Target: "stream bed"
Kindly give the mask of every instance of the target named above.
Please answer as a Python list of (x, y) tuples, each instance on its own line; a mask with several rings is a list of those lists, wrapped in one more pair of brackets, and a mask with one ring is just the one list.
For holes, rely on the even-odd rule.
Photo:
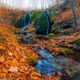
[[(39, 45), (37, 44), (33, 44), (33, 47), (36, 53), (40, 56), (42, 57), (38, 60), (37, 66), (36, 64), (35, 69), (35, 70), (41, 74), (42, 75), (49, 76), (54, 75), (58, 75), (64, 78), (61, 80), (67, 80), (67, 79), (70, 80), (80, 80), (80, 60), (77, 61), (77, 60), (70, 58), (73, 56), (68, 57), (68, 56), (61, 55), (55, 56), (51, 54), (53, 53), (49, 52), (50, 51), (44, 48), (39, 48)], [(29, 39), (24, 38), (23, 41), (26, 41), (26, 45), (28, 42), (28, 44), (31, 42), (27, 40)], [(67, 78), (64, 77), (67, 75), (68, 75)], [(76, 55), (74, 57), (77, 59)], [(77, 54), (80, 54), (79, 51)], [(31, 35), (26, 34), (29, 36)], [(68, 77), (69, 75), (70, 79)], [(23, 36), (25, 35), (20, 35)]]
[[(50, 52), (46, 49), (42, 48), (44, 49), (41, 49), (35, 48), (36, 53), (42, 57), (42, 58), (38, 60), (38, 64), (36, 66), (35, 70), (43, 75), (49, 76), (52, 75), (57, 74), (62, 76), (63, 74), (64, 76), (63, 72), (64, 74), (64, 71), (71, 77), (73, 78), (70, 80), (80, 80), (80, 62), (77, 62), (74, 60), (65, 56), (60, 55), (58, 56), (54, 56), (50, 53), (52, 52)], [(73, 77), (74, 75), (75, 77), (76, 78)], [(77, 74), (78, 72), (78, 76)]]

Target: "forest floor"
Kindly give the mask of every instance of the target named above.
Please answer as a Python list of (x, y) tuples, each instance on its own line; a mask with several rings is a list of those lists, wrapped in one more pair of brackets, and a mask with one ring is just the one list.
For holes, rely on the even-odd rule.
[(47, 49), (51, 52), (53, 56), (64, 55), (73, 59), (76, 61), (79, 61), (80, 57), (80, 52), (79, 54), (80, 48), (79, 49), (79, 51), (75, 51), (77, 50), (73, 48), (75, 47), (69, 48), (69, 46), (71, 46), (70, 42), (80, 39), (80, 35), (63, 36), (54, 37), (48, 40), (47, 38), (47, 40), (43, 38), (41, 39), (37, 39), (33, 38), (31, 39), (31, 43), (29, 44), (20, 44), (19, 41), (19, 37), (18, 37), (13, 33), (17, 30), (14, 26), (2, 23), (1, 25), (0, 23), (0, 77), (1, 79), (5, 78), (9, 78), (15, 80), (23, 80), (27, 79), (32, 80), (51, 80), (49, 79), (54, 80), (59, 80), (59, 76), (48, 76), (50, 77), (43, 76), (35, 71), (35, 67), (31, 65), (35, 64), (33, 63), (36, 61), (41, 57), (37, 55), (34, 50), (32, 46), (34, 45), (34, 43), (38, 44), (41, 48), (43, 47)]
[[(40, 60), (40, 56), (34, 51), (33, 47), (32, 47), (35, 43), (39, 45), (40, 48), (44, 48), (43, 47), (47, 49), (51, 52), (53, 56), (64, 55), (71, 58), (72, 59), (76, 61), (80, 61), (80, 45), (79, 46), (71, 43), (74, 42), (72, 41), (80, 40), (80, 24), (78, 24), (77, 28), (76, 26), (76, 30), (75, 30), (72, 28), (67, 29), (66, 31), (70, 33), (70, 35), (64, 36), (65, 35), (59, 36), (54, 36), (53, 38), (51, 35), (49, 39), (43, 38), (36, 38), (36, 37), (35, 33), (34, 33), (34, 29), (31, 28), (27, 31), (33, 33), (35, 34), (33, 34), (35, 36), (30, 37), (30, 39), (31, 43), (29, 44), (24, 44), (19, 42), (20, 37), (15, 34), (18, 33), (19, 29), (17, 28), (13, 25), (8, 23), (9, 19), (11, 19), (12, 15), (11, 17), (10, 15), (6, 16), (7, 15), (6, 12), (5, 14), (6, 10), (5, 8), (0, 8), (0, 17), (1, 15), (0, 20), (1, 20), (0, 25), (0, 79), (4, 79), (7, 78), (5, 79), (16, 80), (59, 80), (60, 76), (59, 75), (55, 76), (56, 75), (50, 76), (44, 76), (39, 73), (35, 71), (35, 66), (33, 66), (38, 60), (39, 58)], [(69, 10), (67, 13), (63, 12), (64, 13), (61, 13), (62, 18), (61, 19), (58, 17), (59, 18), (61, 22), (62, 21), (67, 18), (70, 18), (71, 14), (71, 13)], [(23, 11), (19, 12), (20, 14), (19, 16), (17, 12), (18, 11), (14, 12), (14, 10), (13, 13), (13, 14), (15, 13), (17, 14), (13, 17), (20, 18), (18, 17), (22, 15), (23, 15)], [(80, 16), (79, 10), (80, 12), (80, 6), (77, 10), (78, 15)], [(7, 14), (12, 14), (10, 13), (9, 12), (12, 12), (12, 11), (8, 11), (8, 12), (9, 13)], [(80, 42), (80, 41), (77, 43), (80, 44)]]

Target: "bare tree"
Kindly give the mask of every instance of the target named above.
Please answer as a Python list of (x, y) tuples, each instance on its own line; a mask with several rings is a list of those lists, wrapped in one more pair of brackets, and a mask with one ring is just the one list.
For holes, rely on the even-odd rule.
[(76, 14), (76, 1), (74, 0), (72, 0), (72, 8), (73, 20), (73, 26), (76, 27), (77, 23), (76, 17), (77, 19)]
[(58, 7), (59, 5), (59, 0), (56, 0), (57, 4)]

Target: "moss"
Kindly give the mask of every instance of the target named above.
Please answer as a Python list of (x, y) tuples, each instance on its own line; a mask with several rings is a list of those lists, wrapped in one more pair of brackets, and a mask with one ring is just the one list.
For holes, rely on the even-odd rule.
[(6, 39), (2, 36), (0, 36), (0, 43), (6, 42), (5, 41)]
[(74, 44), (78, 46), (80, 46), (80, 39), (76, 40), (70, 43)]
[(18, 20), (16, 18), (12, 18), (10, 23), (16, 26), (17, 26), (18, 22)]
[(53, 37), (57, 36), (57, 34), (51, 33), (48, 34), (49, 37)]
[(29, 58), (29, 63), (31, 66), (35, 66), (37, 64), (38, 60), (33, 58), (31, 55)]
[(58, 48), (58, 46), (54, 44), (50, 44), (50, 47), (57, 48)]
[(68, 48), (64, 48), (60, 47), (59, 50), (61, 54), (68, 55), (73, 53), (73, 51), (72, 50)]
[(14, 37), (19, 40), (21, 37), (22, 36), (15, 35)]

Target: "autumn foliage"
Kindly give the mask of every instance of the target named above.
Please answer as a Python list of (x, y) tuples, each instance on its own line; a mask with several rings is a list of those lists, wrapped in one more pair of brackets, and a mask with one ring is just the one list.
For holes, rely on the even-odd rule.
[[(23, 15), (23, 11), (18, 12), (18, 11), (9, 10), (3, 7), (1, 8), (0, 9), (0, 16), (3, 18), (0, 18), (1, 22), (0, 23), (0, 78), (3, 79), (8, 78), (14, 80), (60, 80), (60, 76), (54, 76), (56, 75), (50, 76), (46, 76), (42, 75), (39, 73), (35, 71), (35, 68), (31, 62), (37, 62), (40, 57), (41, 56), (37, 55), (32, 46), (33, 44), (34, 43), (28, 44), (20, 44), (19, 41), (18, 37), (14, 33), (18, 32), (18, 30), (15, 26), (8, 23), (7, 24), (8, 20), (12, 20), (10, 19), (14, 17), (17, 19), (18, 19)], [(47, 40), (43, 39), (42, 40), (38, 39), (37, 38), (36, 42), (39, 46), (40, 48), (44, 48), (43, 47), (47, 49), (51, 52), (53, 53), (51, 54), (56, 56), (60, 54), (60, 53), (64, 53), (68, 50), (68, 51), (72, 52), (71, 50), (63, 48), (62, 48), (57, 45), (61, 44), (70, 46), (70, 44), (69, 43), (75, 40), (76, 40), (80, 39), (80, 35), (77, 35), (77, 33), (73, 33), (75, 34), (71, 34), (68, 36), (57, 36)], [(56, 20), (63, 21), (66, 19), (69, 19), (71, 17), (72, 13), (71, 14), (71, 9), (65, 12), (62, 12), (59, 17), (55, 18)], [(80, 15), (80, 7), (76, 8), (78, 16)], [(31, 24), (31, 29), (34, 33), (34, 30)], [(32, 41), (35, 41), (33, 38)], [(30, 28), (28, 31), (30, 32)], [(5, 12), (10, 11), (7, 13)], [(16, 15), (13, 14), (17, 13), (16, 14)], [(20, 13), (19, 15), (17, 14)], [(78, 1), (80, 0), (76, 0)], [(11, 15), (8, 15), (9, 14)], [(33, 61), (34, 60), (36, 61)]]

